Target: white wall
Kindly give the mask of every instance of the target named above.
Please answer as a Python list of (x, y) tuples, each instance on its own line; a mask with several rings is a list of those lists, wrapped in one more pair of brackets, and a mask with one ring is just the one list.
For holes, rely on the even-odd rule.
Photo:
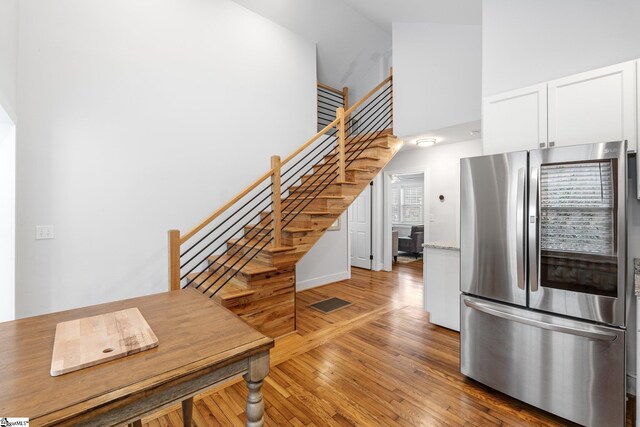
[(600, 0), (483, 0), (482, 61), (483, 96), (490, 95), (629, 60), (640, 57), (640, 26), (637, 21), (640, 14), (640, 2), (633, 0), (604, 1)]
[[(295, 32), (308, 40), (317, 43), (317, 77), (319, 81), (337, 88), (349, 87), (350, 92), (349, 97), (352, 104), (357, 101), (388, 76), (391, 58), (391, 39), (390, 35), (354, 10), (341, 0), (325, 0), (321, 2), (313, 2), (294, 0), (234, 0), (239, 4)], [(348, 242), (348, 227), (345, 219), (340, 230), (327, 232), (296, 266), (298, 290), (322, 285), (350, 277)]]
[(351, 276), (348, 246), (348, 224), (347, 215), (346, 213), (341, 216), (341, 230), (327, 231), (322, 237), (300, 261), (296, 264), (296, 289), (299, 291), (343, 280), (349, 279)]
[(0, 105), (0, 322), (11, 320), (15, 318), (15, 252), (15, 126), (4, 109)]
[(16, 83), (17, 61), (18, 31), (18, 0), (0, 0), (0, 104), (14, 123), (16, 120)]
[[(426, 237), (424, 242), (444, 240), (459, 240), (459, 164), (461, 158), (477, 156), (482, 154), (481, 139), (467, 141), (440, 145), (424, 148), (400, 151), (387, 165), (383, 171), (388, 172), (413, 172), (427, 169), (428, 173), (430, 199), (425, 201), (425, 211), (429, 210), (431, 217)], [(442, 203), (437, 197), (441, 194), (446, 197)], [(424, 219), (429, 222), (429, 217)]]
[(393, 22), (394, 105), (394, 132), (402, 137), (473, 121), (480, 120), (481, 98), (481, 62), (482, 58), (481, 25), (457, 25), (406, 23), (397, 23)]
[(341, 0), (306, 1), (294, 0), (234, 0), (238, 3), (290, 29), (317, 44), (318, 76), (319, 81), (337, 88), (348, 86), (350, 90), (350, 98), (352, 103), (358, 100), (388, 75), (391, 55), (391, 38), (389, 34), (374, 24)]
[[(19, 121), (17, 151), (17, 313), (20, 317), (167, 290), (167, 229), (188, 230), (268, 169), (270, 154), (288, 154), (315, 133), (315, 45), (228, 0), (112, 0), (21, 0), (19, 34)], [(33, 240), (37, 224), (54, 224), (54, 240)]]

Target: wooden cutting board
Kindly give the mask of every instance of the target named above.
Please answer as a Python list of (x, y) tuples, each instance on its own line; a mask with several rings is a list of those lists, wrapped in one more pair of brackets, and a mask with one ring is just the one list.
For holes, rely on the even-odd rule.
[(158, 339), (140, 312), (137, 307), (124, 310), (65, 322), (57, 324), (50, 372), (51, 376), (57, 376), (143, 351), (158, 346)]

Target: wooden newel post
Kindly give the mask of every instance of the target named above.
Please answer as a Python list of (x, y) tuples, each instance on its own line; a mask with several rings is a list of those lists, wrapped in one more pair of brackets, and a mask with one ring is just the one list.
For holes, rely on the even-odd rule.
[(281, 223), (282, 219), (281, 204), (281, 161), (280, 156), (272, 156), (271, 159), (272, 177), (271, 175), (273, 193), (272, 198), (272, 208), (273, 230), (272, 238), (273, 240), (273, 247), (281, 247), (281, 242), (282, 230)]
[(169, 257), (168, 264), (169, 290), (180, 290), (180, 230), (169, 230), (168, 235)]
[(338, 120), (338, 182), (345, 182), (346, 177), (345, 172), (345, 112), (344, 108), (340, 107), (341, 108), (337, 108), (336, 117)]
[(343, 87), (342, 91), (343, 99), (343, 108), (346, 110), (348, 110), (349, 106), (349, 88), (347, 87)]

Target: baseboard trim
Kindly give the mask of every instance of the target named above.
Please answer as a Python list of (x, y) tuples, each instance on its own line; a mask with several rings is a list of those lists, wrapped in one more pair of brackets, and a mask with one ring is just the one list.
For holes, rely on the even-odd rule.
[(317, 287), (325, 285), (344, 280), (351, 279), (351, 274), (349, 270), (341, 272), (309, 279), (302, 281), (297, 281), (296, 286), (296, 292), (297, 292)]

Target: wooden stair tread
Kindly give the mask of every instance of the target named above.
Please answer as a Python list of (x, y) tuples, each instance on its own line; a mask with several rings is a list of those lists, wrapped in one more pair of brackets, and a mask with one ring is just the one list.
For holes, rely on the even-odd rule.
[[(188, 280), (193, 280), (193, 282), (188, 286), (208, 296), (209, 296), (219, 287), (224, 284), (224, 285), (215, 296), (221, 299), (228, 299), (237, 298), (254, 294), (255, 290), (249, 289), (235, 277), (229, 278), (221, 278), (220, 274), (216, 273), (209, 277), (209, 272), (206, 271), (198, 277), (198, 273), (192, 273), (187, 276)], [(206, 292), (204, 291), (211, 286)]]
[[(220, 289), (213, 297), (214, 299), (218, 299), (222, 301), (229, 301), (235, 299), (247, 297), (252, 295), (256, 293), (256, 290), (251, 289), (241, 288), (236, 285), (232, 285), (231, 283), (228, 283)], [(204, 294), (210, 296), (213, 291), (218, 288), (214, 287)]]
[[(345, 158), (345, 162), (349, 161), (362, 160), (381, 160), (381, 158), (376, 156), (370, 155), (364, 155), (362, 156), (356, 156), (352, 158), (348, 159), (349, 158)], [(333, 166), (333, 164), (329, 164), (325, 163), (314, 166), (320, 168), (322, 167)], [(326, 156), (325, 155), (325, 159), (336, 157), (338, 154), (330, 154)]]
[[(249, 261), (249, 257), (241, 258), (224, 254), (220, 256), (213, 256), (208, 258), (209, 262), (219, 265), (224, 264), (225, 266), (218, 271), (220, 272), (225, 271), (231, 268), (231, 271), (240, 270), (242, 274), (251, 275), (255, 275), (275, 272), (278, 270), (274, 267), (266, 266), (252, 260)], [(260, 246), (259, 244), (256, 249)], [(232, 268), (231, 266), (235, 264)]]
[[(311, 232), (316, 230), (309, 228), (294, 226), (286, 225), (288, 226), (283, 227), (282, 232), (296, 233)], [(261, 230), (260, 234), (267, 234), (272, 232), (273, 228), (271, 227), (267, 227), (262, 231)], [(245, 233), (247, 227), (250, 228), (254, 225), (253, 224), (245, 227)]]
[[(279, 253), (291, 251), (295, 249), (295, 247), (289, 246), (272, 247), (272, 243), (268, 243), (265, 247), (260, 249), (261, 250), (270, 253)], [(251, 239), (247, 240), (245, 237), (237, 239), (229, 239), (226, 243), (233, 244), (237, 242), (241, 242), (232, 249), (240, 248), (243, 244), (248, 243), (247, 247), (251, 247), (257, 242)], [(256, 250), (264, 244), (264, 242), (261, 242), (253, 249)]]
[(283, 228), (283, 231), (291, 232), (292, 233), (307, 232), (311, 232), (316, 231), (312, 228), (299, 227), (291, 226), (287, 226)]
[(303, 193), (302, 193), (297, 194), (295, 193), (288, 196), (283, 200), (292, 199), (333, 199), (337, 200), (340, 199), (344, 199), (344, 196), (334, 195), (325, 195), (321, 194), (319, 195), (315, 195), (315, 196)]
[(390, 143), (386, 140), (382, 141), (365, 141), (354, 141), (345, 143), (345, 152), (350, 153), (372, 149), (377, 149), (388, 150), (392, 148)]
[[(325, 184), (311, 184), (306, 183), (291, 187), (295, 189), (317, 187), (327, 185)], [(358, 184), (355, 180), (354, 182), (348, 181), (344, 181), (342, 182), (333, 182), (329, 185), (345, 185), (349, 186)]]
[(292, 213), (312, 215), (333, 215), (333, 213), (328, 211), (322, 210), (293, 210), (283, 209), (283, 212)]
[(362, 134), (346, 137), (344, 142), (349, 143), (360, 138), (363, 140), (377, 139), (389, 136), (393, 136), (391, 127), (380, 131), (374, 132), (366, 134)]

